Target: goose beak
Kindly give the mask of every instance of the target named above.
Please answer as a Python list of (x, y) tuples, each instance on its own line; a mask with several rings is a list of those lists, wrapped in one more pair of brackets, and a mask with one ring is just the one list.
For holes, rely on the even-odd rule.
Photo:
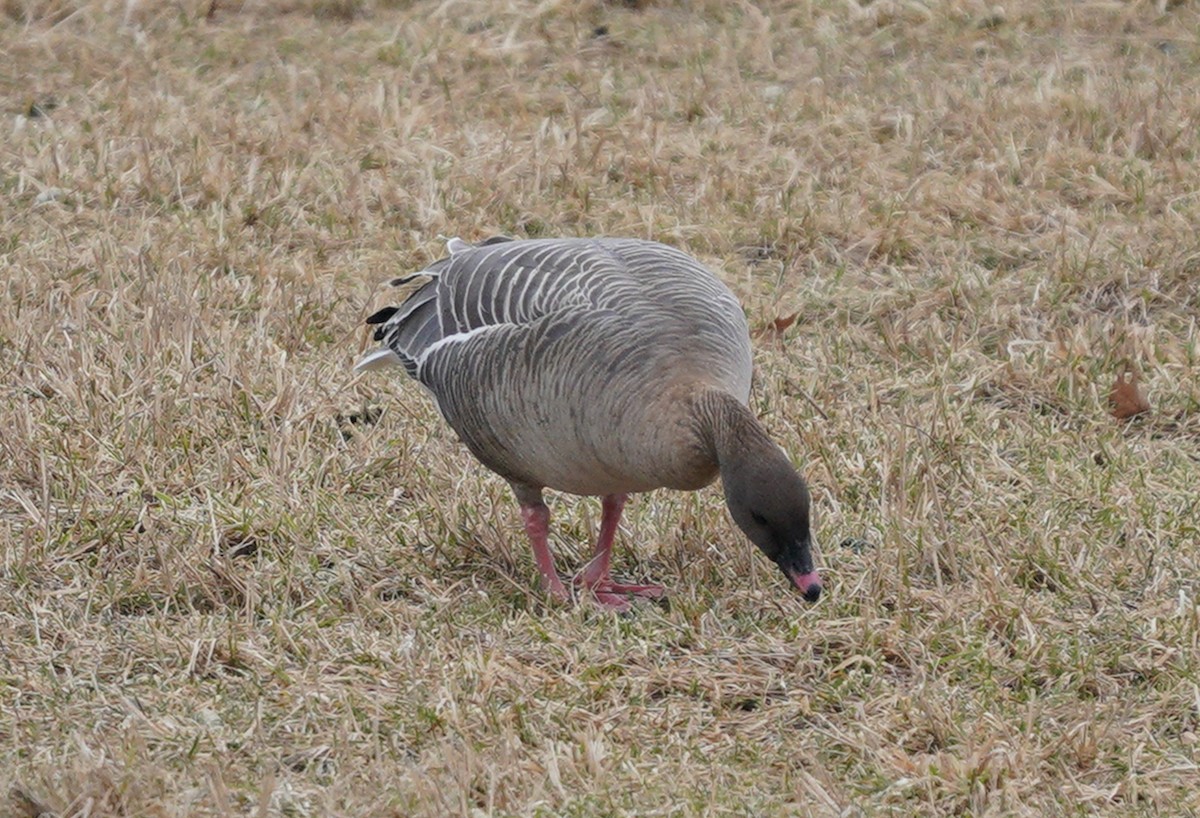
[(818, 600), (822, 592), (822, 584), (820, 576), (816, 571), (802, 573), (793, 569), (784, 569), (785, 574), (800, 591), (807, 602), (813, 603)]

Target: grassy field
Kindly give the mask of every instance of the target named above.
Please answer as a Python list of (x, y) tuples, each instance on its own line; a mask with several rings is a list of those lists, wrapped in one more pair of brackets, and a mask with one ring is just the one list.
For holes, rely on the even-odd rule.
[[(1200, 815), (1200, 9), (1195, 2), (824, 0), (761, 2), (239, 0), (4, 0), (0, 33), (0, 817), (12, 816), (895, 816)], [(438, 258), (449, 235), (476, 241), (494, 234), (648, 236), (688, 250), (718, 270), (743, 301), (757, 334), (755, 408), (811, 481), (827, 595), (808, 607), (729, 522), (718, 489), (635, 497), (619, 536), (616, 574), (665, 582), (671, 600), (622, 616), (546, 603), (509, 489), (471, 459), (412, 382), (349, 370), (370, 341), (361, 320), (386, 299), (379, 282)], [(552, 498), (560, 566), (579, 566), (598, 525), (599, 502), (563, 496)], [(1108, 393), (1128, 369), (1152, 409), (1125, 421), (1112, 416)]]

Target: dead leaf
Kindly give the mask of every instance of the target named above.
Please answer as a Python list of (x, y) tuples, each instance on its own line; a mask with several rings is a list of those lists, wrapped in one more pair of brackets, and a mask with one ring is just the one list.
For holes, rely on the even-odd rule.
[(1151, 407), (1139, 385), (1140, 376), (1136, 369), (1127, 364), (1125, 370), (1119, 375), (1114, 383), (1109, 395), (1109, 401), (1112, 415), (1119, 420), (1123, 420), (1152, 411)]
[(785, 331), (796, 322), (800, 312), (796, 312), (789, 316), (784, 316), (775, 318), (768, 324), (754, 331), (753, 335), (756, 337), (777, 340), (781, 339)]

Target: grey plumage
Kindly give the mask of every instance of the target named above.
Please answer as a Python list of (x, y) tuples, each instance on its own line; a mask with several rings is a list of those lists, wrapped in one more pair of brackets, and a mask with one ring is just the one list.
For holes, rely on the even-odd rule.
[(660, 487), (693, 488), (715, 477), (715, 464), (697, 468), (698, 452), (705, 445), (682, 417), (674, 417), (661, 406), (665, 392), (686, 383), (690, 389), (705, 385), (748, 399), (752, 357), (745, 317), (735, 298), (714, 275), (689, 256), (662, 244), (628, 239), (553, 239), (486, 243), (478, 247), (457, 243), (452, 254), (423, 271), (430, 280), (410, 294), (401, 306), (380, 311), (368, 321), (379, 324), (375, 338), (397, 355), (409, 373), (429, 388), (449, 423), (480, 460), (513, 483), (591, 495), (645, 490)]
[(605, 497), (605, 521), (593, 568), (580, 577), (605, 605), (622, 607), (613, 588), (646, 595), (658, 586), (618, 586), (608, 578), (608, 554), (625, 495), (658, 488), (697, 489), (722, 473), (733, 519), (811, 600), (820, 594), (820, 579), (812, 569), (808, 524), (809, 498), (802, 479), (746, 407), (751, 383), (751, 347), (744, 312), (728, 288), (698, 261), (671, 247), (641, 239), (490, 240), (476, 247), (454, 238), (448, 244), (449, 256), (392, 284), (415, 287), (399, 306), (381, 309), (368, 319), (381, 346), (358, 363), (361, 370), (398, 363), (431, 392), (442, 414), (479, 461), (509, 481), (519, 499), (543, 577), (552, 594), (565, 596), (544, 536), (548, 513), (540, 495), (544, 488)]

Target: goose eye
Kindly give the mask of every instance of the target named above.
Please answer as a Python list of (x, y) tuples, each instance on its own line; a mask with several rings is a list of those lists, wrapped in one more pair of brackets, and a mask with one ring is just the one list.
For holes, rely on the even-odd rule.
[(759, 525), (766, 526), (767, 520), (764, 516), (757, 512), (752, 511), (751, 516), (752, 520)]

